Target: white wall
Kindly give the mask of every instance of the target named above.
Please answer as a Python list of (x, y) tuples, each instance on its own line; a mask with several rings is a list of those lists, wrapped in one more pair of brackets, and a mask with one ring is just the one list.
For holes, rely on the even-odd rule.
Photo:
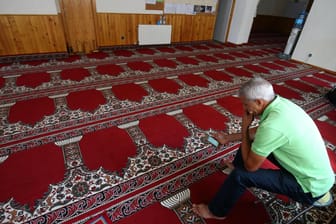
[(214, 40), (224, 43), (226, 42), (227, 35), (229, 27), (230, 18), (231, 16), (231, 12), (232, 8), (233, 0), (219, 0), (218, 5), (216, 20), (214, 34)]
[(257, 15), (256, 14), (257, 7), (259, 0), (236, 0), (232, 17), (229, 33), (228, 38), (228, 42), (236, 44), (240, 44), (247, 43), (248, 41), (253, 22), (253, 18)]
[(145, 10), (146, 0), (96, 0), (96, 6), (97, 12), (106, 13), (127, 13), (144, 14), (148, 13), (149, 14), (162, 14), (163, 10)]
[[(336, 7), (336, 0), (317, 0), (319, 1), (314, 1), (305, 23), (304, 27), (298, 41), (293, 53), (292, 58), (299, 61), (316, 66), (336, 72), (336, 24), (335, 26), (336, 19), (336, 15), (335, 11)], [(311, 57), (307, 56), (312, 53)]]
[(11, 14), (20, 15), (18, 14), (31, 15), (29, 14), (36, 15), (56, 15), (58, 11), (57, 12), (56, 0), (0, 0), (0, 14), (10, 15)]

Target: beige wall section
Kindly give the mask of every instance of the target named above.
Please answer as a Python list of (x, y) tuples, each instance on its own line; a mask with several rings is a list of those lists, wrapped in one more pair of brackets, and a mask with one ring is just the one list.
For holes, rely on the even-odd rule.
[(66, 52), (66, 46), (61, 17), (58, 15), (0, 15), (0, 28), (1, 32), (0, 39), (0, 56), (22, 54), (42, 53), (57, 52)]

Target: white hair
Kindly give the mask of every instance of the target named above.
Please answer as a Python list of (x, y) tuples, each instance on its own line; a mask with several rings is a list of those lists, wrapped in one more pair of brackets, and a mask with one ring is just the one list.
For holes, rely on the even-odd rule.
[(252, 100), (261, 99), (268, 101), (270, 101), (274, 99), (275, 95), (272, 84), (266, 80), (260, 77), (255, 77), (250, 80), (242, 85), (242, 86), (239, 90), (239, 96), (244, 98), (248, 100)]

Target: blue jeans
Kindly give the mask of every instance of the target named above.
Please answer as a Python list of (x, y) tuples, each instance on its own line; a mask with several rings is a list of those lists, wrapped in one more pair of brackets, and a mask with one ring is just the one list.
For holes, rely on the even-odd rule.
[(247, 188), (254, 187), (262, 189), (271, 192), (285, 195), (296, 201), (307, 204), (312, 204), (321, 197), (313, 198), (311, 193), (304, 193), (301, 187), (293, 176), (278, 163), (272, 155), (267, 158), (281, 169), (276, 170), (268, 169), (258, 169), (257, 171), (251, 172), (247, 171), (244, 166), (241, 153), (241, 149), (239, 149), (233, 162), (235, 168), (221, 186), (219, 190), (211, 201), (208, 206), (210, 211), (215, 215), (221, 217), (226, 216), (227, 214)]

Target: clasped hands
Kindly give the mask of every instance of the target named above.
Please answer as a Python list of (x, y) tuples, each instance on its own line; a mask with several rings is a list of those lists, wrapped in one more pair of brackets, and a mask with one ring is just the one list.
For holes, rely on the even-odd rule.
[[(226, 144), (230, 142), (240, 140), (241, 138), (241, 133), (228, 134), (222, 131), (218, 131), (220, 132), (213, 132), (211, 135), (221, 144)], [(246, 111), (245, 111), (243, 116), (242, 119), (242, 131), (245, 131), (249, 129), (249, 127), (253, 121), (254, 119), (254, 115), (252, 112)]]

